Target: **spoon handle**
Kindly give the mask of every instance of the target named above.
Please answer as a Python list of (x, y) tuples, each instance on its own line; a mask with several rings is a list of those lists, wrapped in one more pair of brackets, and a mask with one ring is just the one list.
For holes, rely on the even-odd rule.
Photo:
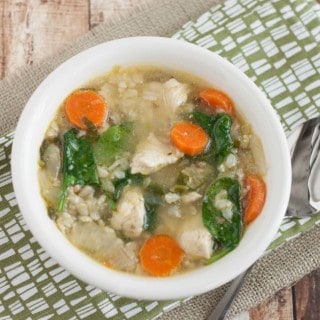
[(226, 293), (223, 297), (219, 302), (216, 307), (206, 320), (221, 320), (225, 319), (226, 316), (230, 308), (230, 307), (237, 295), (242, 286), (243, 283), (246, 277), (250, 272), (252, 268), (253, 267), (251, 267), (237, 277), (231, 284)]

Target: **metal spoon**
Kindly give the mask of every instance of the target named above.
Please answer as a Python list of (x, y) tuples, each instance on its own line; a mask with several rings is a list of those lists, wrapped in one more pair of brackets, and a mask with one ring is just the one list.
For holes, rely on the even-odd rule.
[[(308, 120), (294, 131), (288, 138), (288, 143), (290, 148), (292, 159), (292, 185), (290, 198), (286, 215), (288, 217), (299, 218), (309, 216), (320, 210), (320, 170), (316, 170), (320, 167), (320, 117)], [(243, 284), (245, 279), (250, 272), (253, 266), (252, 266), (234, 280), (229, 288), (214, 310), (206, 320), (221, 320), (225, 319), (234, 300)]]
[(320, 191), (319, 186), (320, 182), (319, 173), (320, 156), (319, 152), (320, 148), (320, 117), (309, 120), (302, 125), (298, 138), (295, 144), (292, 148), (292, 185), (290, 198), (286, 215), (290, 217), (304, 217), (320, 210)]

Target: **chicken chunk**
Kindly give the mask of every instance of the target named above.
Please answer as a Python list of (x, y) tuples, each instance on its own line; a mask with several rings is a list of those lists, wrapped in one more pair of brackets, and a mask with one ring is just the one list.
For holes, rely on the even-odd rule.
[(185, 194), (181, 197), (181, 201), (184, 203), (190, 203), (194, 202), (198, 200), (202, 197), (202, 195), (196, 192), (192, 191), (193, 192), (189, 192)]
[(59, 147), (55, 144), (54, 143), (50, 143), (46, 148), (43, 153), (42, 157), (45, 164), (46, 170), (47, 168), (47, 173), (53, 184), (57, 184), (58, 182), (56, 181), (58, 177), (60, 171), (61, 163), (61, 158), (60, 151)]
[(110, 221), (113, 228), (120, 231), (127, 237), (132, 238), (136, 238), (142, 233), (143, 229), (143, 223), (146, 212), (144, 204), (144, 198), (142, 192), (140, 188), (135, 186), (127, 186), (123, 191), (120, 199), (117, 204), (117, 210), (113, 212), (113, 214)]
[(145, 100), (152, 101), (159, 105), (167, 111), (168, 111), (168, 114), (174, 114), (179, 108), (181, 106), (187, 102), (188, 96), (190, 90), (188, 85), (178, 82), (176, 79), (172, 78), (164, 83), (154, 81), (146, 83), (144, 90), (142, 95)]
[(208, 259), (212, 253), (213, 243), (212, 238), (209, 232), (204, 228), (198, 228), (190, 230), (183, 232), (179, 238), (179, 243), (182, 248), (190, 258), (197, 259), (204, 258)]
[(90, 252), (95, 256), (107, 263), (114, 268), (125, 271), (134, 271), (137, 266), (138, 259), (136, 250), (130, 243), (124, 244), (123, 240), (118, 238), (114, 230), (109, 227), (100, 226), (92, 222), (75, 222), (71, 230), (69, 236), (71, 242), (80, 248)]
[(189, 89), (188, 90), (188, 85), (180, 83), (176, 79), (172, 78), (164, 83), (163, 86), (164, 90), (163, 91), (163, 97), (165, 105), (169, 107), (172, 111), (175, 111), (182, 105), (187, 101)]
[(183, 153), (181, 152), (171, 144), (169, 139), (167, 143), (161, 141), (152, 134), (150, 134), (146, 140), (138, 145), (130, 165), (132, 173), (140, 173), (146, 175), (155, 172), (164, 167), (170, 164), (174, 163), (183, 156)]

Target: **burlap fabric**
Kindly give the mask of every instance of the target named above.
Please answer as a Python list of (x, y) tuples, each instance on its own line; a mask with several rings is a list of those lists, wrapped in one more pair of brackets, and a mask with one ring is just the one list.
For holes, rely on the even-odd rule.
[[(45, 60), (38, 64), (24, 69), (0, 82), (1, 119), (0, 126), (1, 133), (5, 133), (14, 129), (20, 113), (29, 97), (41, 81), (57, 66), (71, 56), (89, 47), (108, 40), (130, 36), (149, 35), (167, 36), (179, 29), (183, 24), (191, 19), (195, 18), (220, 1), (204, 0), (181, 0), (171, 1), (165, 0), (160, 3), (156, 1), (150, 5), (138, 9), (129, 16), (124, 18), (119, 18), (105, 25), (99, 26), (53, 57)], [(303, 276), (320, 266), (320, 252), (319, 248), (320, 226), (316, 226), (312, 229), (266, 255), (258, 261), (242, 289), (230, 313), (230, 317), (257, 304), (282, 288), (291, 285)], [(161, 319), (205, 319), (211, 310), (224, 293), (228, 285), (194, 298), (185, 304), (161, 316)]]

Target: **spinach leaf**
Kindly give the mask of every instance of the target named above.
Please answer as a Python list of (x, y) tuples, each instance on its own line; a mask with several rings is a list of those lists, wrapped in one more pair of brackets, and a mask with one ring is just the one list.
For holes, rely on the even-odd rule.
[(208, 149), (205, 153), (199, 156), (200, 159), (214, 164), (219, 164), (224, 161), (226, 157), (231, 151), (234, 145), (231, 135), (232, 118), (228, 114), (224, 113), (219, 113), (218, 115), (212, 116), (206, 114), (196, 109), (192, 114), (191, 118), (195, 121), (207, 132), (211, 139), (211, 144)]
[(97, 142), (94, 143), (93, 146), (94, 155), (98, 164), (108, 166), (112, 164), (124, 151), (128, 149), (130, 137), (132, 136), (133, 126), (132, 122), (126, 122), (121, 124), (113, 126), (106, 130), (100, 137)]
[(211, 116), (204, 113), (198, 110), (194, 110), (196, 111), (193, 111), (192, 116), (191, 116), (193, 120), (199, 124), (207, 133), (211, 138), (214, 123), (215, 121), (215, 116)]
[(162, 201), (162, 198), (164, 194), (165, 193), (163, 189), (156, 185), (153, 185), (148, 187), (144, 194), (144, 198), (145, 204), (146, 214), (144, 217), (144, 229), (149, 232), (153, 232), (156, 226), (157, 222), (157, 210), (160, 205)]
[(212, 146), (214, 149), (215, 159), (216, 163), (220, 164), (226, 157), (231, 151), (233, 147), (233, 141), (231, 136), (231, 132), (232, 120), (230, 116), (224, 113), (221, 113), (216, 116), (214, 124), (212, 130), (212, 136), (211, 134), (212, 142)]
[(99, 178), (98, 178), (96, 165), (91, 146), (87, 140), (82, 138), (77, 138), (77, 129), (71, 129), (64, 134), (63, 157), (62, 171), (63, 177), (62, 191), (59, 202), (58, 207), (58, 211), (63, 211), (65, 206), (66, 197), (66, 193), (68, 186), (77, 184), (82, 185), (88, 185), (99, 184)]
[(138, 173), (133, 175), (129, 169), (125, 171), (125, 176), (124, 178), (116, 179), (112, 181), (115, 188), (113, 199), (116, 201), (120, 198), (121, 193), (125, 186), (126, 186), (130, 184), (141, 184), (143, 181), (144, 177), (143, 175)]
[[(204, 225), (208, 230), (216, 241), (223, 247), (232, 249), (237, 246), (241, 238), (242, 232), (242, 210), (240, 200), (240, 185), (237, 180), (227, 177), (222, 177), (224, 178), (217, 179), (209, 188), (204, 197), (202, 208), (202, 218)], [(217, 209), (215, 205), (216, 196), (224, 189), (227, 193), (227, 200), (231, 201), (232, 205), (232, 216), (230, 220), (226, 219), (223, 215), (222, 211)]]

